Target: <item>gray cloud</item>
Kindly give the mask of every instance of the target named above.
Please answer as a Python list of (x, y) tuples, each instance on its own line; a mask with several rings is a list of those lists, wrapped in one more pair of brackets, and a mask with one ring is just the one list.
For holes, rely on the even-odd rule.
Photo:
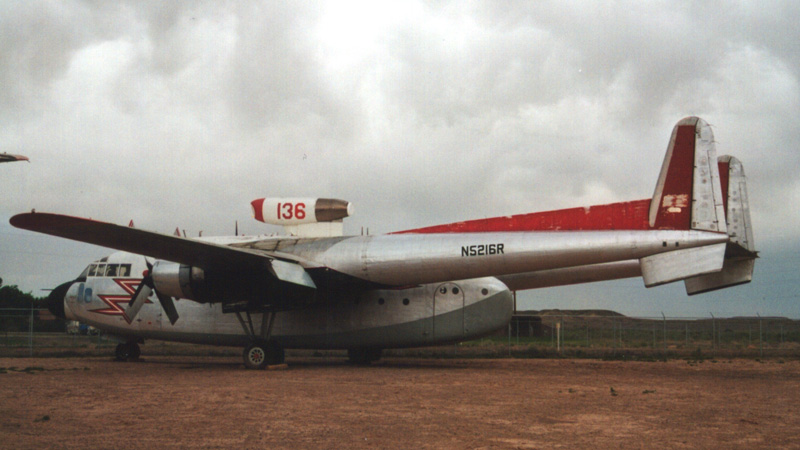
[[(29, 155), (31, 165), (0, 168), (0, 190), (7, 194), (0, 208), (0, 219), (31, 208), (92, 217), (165, 232), (179, 226), (193, 232), (230, 233), (234, 219), (249, 233), (271, 230), (249, 220), (249, 201), (260, 196), (336, 196), (355, 202), (358, 211), (346, 228), (356, 234), (363, 225), (377, 233), (458, 220), (650, 197), (674, 122), (687, 115), (699, 115), (713, 124), (719, 152), (734, 154), (744, 162), (750, 181), (757, 242), (769, 245), (798, 238), (794, 226), (800, 214), (786, 205), (800, 199), (800, 186), (792, 169), (800, 164), (796, 143), (800, 141), (800, 32), (794, 23), (799, 11), (795, 3), (707, 3), (586, 5), (582, 3), (548, 2), (512, 6), (494, 3), (304, 4), (213, 2), (75, 2), (5, 4), (0, 15), (0, 150)], [(0, 276), (13, 284), (15, 268), (36, 258), (1, 247)], [(61, 269), (57, 257), (47, 275), (24, 278), (27, 289), (76, 270)], [(0, 242), (16, 239), (18, 232), (2, 225)], [(58, 245), (32, 238), (32, 246)]]

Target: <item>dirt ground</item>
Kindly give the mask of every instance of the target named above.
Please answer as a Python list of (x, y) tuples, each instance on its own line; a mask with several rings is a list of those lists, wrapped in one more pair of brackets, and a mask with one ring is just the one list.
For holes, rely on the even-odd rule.
[(586, 360), (438, 359), (388, 358), (371, 367), (352, 367), (339, 358), (289, 358), (288, 370), (246, 371), (237, 357), (150, 356), (140, 362), (116, 363), (107, 358), (0, 358), (0, 448), (454, 448), (799, 448), (800, 440), (800, 362), (775, 360), (632, 362)]

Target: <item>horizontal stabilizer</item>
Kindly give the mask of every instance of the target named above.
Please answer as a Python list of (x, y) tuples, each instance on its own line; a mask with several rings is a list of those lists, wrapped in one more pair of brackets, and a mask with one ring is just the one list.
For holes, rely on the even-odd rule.
[(685, 286), (688, 295), (693, 295), (743, 284), (748, 283), (752, 280), (755, 262), (755, 258), (738, 258), (734, 259), (725, 259), (723, 268), (720, 272), (712, 273), (696, 277), (689, 278), (685, 280)]
[(676, 281), (696, 276), (720, 271), (723, 267), (726, 246), (725, 242), (712, 245), (673, 251), (645, 257), (640, 260), (642, 274), (646, 287), (651, 287)]

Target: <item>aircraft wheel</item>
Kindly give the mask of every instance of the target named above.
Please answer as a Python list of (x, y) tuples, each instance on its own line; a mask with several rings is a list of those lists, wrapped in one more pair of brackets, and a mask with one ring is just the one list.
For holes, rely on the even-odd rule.
[(130, 343), (129, 346), (130, 347), (130, 351), (129, 360), (138, 360), (141, 355), (141, 353), (140, 346), (136, 343)]
[(382, 355), (382, 349), (368, 348), (352, 348), (348, 350), (348, 358), (350, 363), (358, 365), (368, 365), (380, 359)]
[(138, 344), (134, 342), (135, 343), (121, 343), (117, 345), (115, 352), (115, 359), (118, 361), (123, 361), (134, 360), (138, 359), (141, 353), (140, 348)]
[(246, 368), (251, 369), (260, 370), (264, 369), (269, 365), (280, 364), (284, 362), (285, 356), (284, 349), (276, 342), (270, 341), (268, 342), (256, 342), (247, 346), (244, 351), (244, 361)]
[(271, 365), (282, 364), (285, 360), (285, 352), (283, 348), (277, 342), (271, 341), (268, 345), (268, 364)]

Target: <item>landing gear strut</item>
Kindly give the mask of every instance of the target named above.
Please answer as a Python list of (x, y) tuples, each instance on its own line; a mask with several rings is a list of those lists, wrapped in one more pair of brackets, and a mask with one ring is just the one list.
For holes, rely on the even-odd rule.
[(285, 359), (285, 353), (283, 347), (278, 343), (271, 339), (271, 335), (276, 312), (263, 311), (262, 316), (262, 320), (260, 333), (256, 335), (253, 324), (251, 315), (249, 310), (245, 309), (246, 322), (239, 309), (235, 311), (236, 316), (245, 332), (252, 342), (245, 347), (243, 355), (244, 363), (246, 368), (260, 370), (264, 369), (270, 365), (282, 364)]
[(140, 356), (141, 352), (139, 345), (135, 342), (127, 342), (118, 344), (115, 351), (115, 361), (133, 361), (137, 360)]

